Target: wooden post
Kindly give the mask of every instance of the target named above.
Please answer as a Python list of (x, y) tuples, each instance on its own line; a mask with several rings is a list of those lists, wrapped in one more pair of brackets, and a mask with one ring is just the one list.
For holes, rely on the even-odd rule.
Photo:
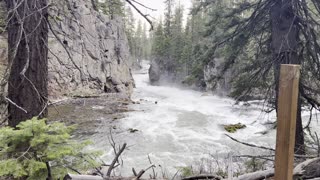
[(275, 180), (292, 180), (293, 176), (294, 150), (295, 138), (296, 124), (297, 108), (299, 87), (300, 67), (299, 65), (288, 65), (286, 64), (281, 66), (280, 74), (279, 91), (277, 119), (277, 138), (276, 142), (275, 173)]

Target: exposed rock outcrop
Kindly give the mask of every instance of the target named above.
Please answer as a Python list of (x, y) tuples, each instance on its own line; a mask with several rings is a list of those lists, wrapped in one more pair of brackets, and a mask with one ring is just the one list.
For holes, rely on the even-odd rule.
[(149, 69), (148, 74), (149, 72), (149, 80), (151, 84), (157, 84), (159, 82), (160, 78), (160, 72), (161, 74), (159, 66), (154, 62), (152, 62)]
[(231, 70), (227, 71), (222, 78), (217, 81), (216, 77), (219, 75), (222, 62), (223, 62), (223, 59), (215, 59), (211, 61), (204, 67), (204, 80), (206, 84), (207, 91), (212, 91), (217, 94), (224, 96), (229, 95), (229, 94), (231, 91)]
[(51, 97), (58, 97), (64, 94), (68, 95), (107, 92), (124, 92), (130, 94), (134, 85), (133, 79), (131, 74), (129, 58), (129, 49), (123, 22), (121, 18), (110, 19), (109, 17), (98, 12), (93, 8), (92, 1), (82, 0), (58, 0), (53, 2), (55, 5), (50, 12), (51, 16), (50, 21), (50, 29), (54, 31), (50, 34), (49, 45), (49, 93)]

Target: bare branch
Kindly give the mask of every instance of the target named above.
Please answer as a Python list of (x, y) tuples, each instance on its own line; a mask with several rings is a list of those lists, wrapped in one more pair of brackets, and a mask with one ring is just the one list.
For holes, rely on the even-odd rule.
[(4, 98), (10, 103), (15, 106), (19, 109), (23, 111), (27, 114), (29, 112), (23, 108), (22, 107), (18, 105), (14, 102), (8, 98), (6, 97)]
[(111, 173), (114, 168), (116, 163), (118, 160), (120, 156), (123, 152), (125, 149), (127, 145), (125, 142), (122, 147), (116, 155), (114, 159), (110, 165), (110, 166), (107, 172), (106, 176), (109, 177), (111, 176)]
[(142, 13), (131, 1), (132, 0), (124, 0), (127, 2), (140, 14), (143, 18), (147, 20), (151, 27), (150, 30), (151, 31), (154, 29), (152, 21), (148, 18), (148, 15)]
[(157, 9), (154, 9), (147, 6), (135, 0), (129, 0), (136, 3), (143, 7), (152, 11), (157, 11)]

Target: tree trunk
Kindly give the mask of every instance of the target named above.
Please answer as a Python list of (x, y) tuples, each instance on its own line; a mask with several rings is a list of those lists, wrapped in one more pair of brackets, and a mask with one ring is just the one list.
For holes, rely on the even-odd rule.
[(47, 116), (47, 108), (46, 110), (48, 93), (47, 88), (48, 66), (48, 29), (47, 22), (48, 18), (47, 7), (47, 0), (6, 0), (7, 8), (9, 13), (8, 32), (8, 37), (9, 63), (11, 66), (11, 70), (9, 79), (8, 96), (11, 102), (8, 109), (9, 113), (9, 125), (14, 127), (22, 121), (29, 119), (35, 116), (42, 118)]
[[(295, 15), (295, 0), (284, 0), (280, 1), (278, 0), (274, 0), (274, 4), (271, 9), (271, 13), (272, 39), (272, 43), (271, 45), (273, 54), (274, 68), (275, 85), (276, 99), (276, 110), (277, 108), (279, 86), (279, 82), (280, 64), (301, 64), (301, 60), (299, 60), (298, 56), (298, 52), (299, 32), (297, 24), (297, 19)], [(297, 109), (296, 139), (295, 146), (295, 154), (305, 154), (304, 143), (304, 138), (302, 125), (301, 110), (301, 97), (299, 94), (299, 101)]]
[(99, 11), (98, 4), (97, 0), (91, 0), (92, 6), (95, 11)]

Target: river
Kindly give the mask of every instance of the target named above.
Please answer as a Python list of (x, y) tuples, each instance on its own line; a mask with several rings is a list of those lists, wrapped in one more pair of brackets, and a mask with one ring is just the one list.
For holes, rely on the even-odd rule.
[[(145, 61), (142, 70), (134, 73), (134, 77), (136, 84), (136, 88), (132, 96), (133, 101), (141, 103), (130, 105), (130, 108), (135, 110), (127, 113), (125, 118), (121, 119), (118, 123), (122, 130), (118, 132), (114, 135), (116, 141), (119, 145), (125, 141), (130, 147), (122, 157), (124, 162), (122, 168), (117, 172), (123, 175), (132, 175), (131, 168), (133, 167), (138, 171), (149, 166), (148, 154), (153, 164), (157, 164), (157, 170), (159, 173), (164, 171), (172, 175), (181, 167), (193, 165), (200, 162), (205, 159), (212, 159), (217, 165), (217, 159), (224, 159), (230, 155), (244, 154), (249, 155), (259, 154), (264, 152), (244, 146), (231, 140), (225, 136), (226, 132), (222, 125), (241, 123), (246, 125), (247, 127), (229, 135), (233, 136), (239, 140), (247, 142), (274, 148), (276, 135), (275, 130), (271, 130), (270, 126), (266, 125), (267, 122), (275, 121), (275, 113), (265, 113), (261, 111), (263, 102), (251, 102), (250, 106), (241, 103), (236, 105), (233, 99), (211, 95), (207, 95), (201, 92), (176, 87), (164, 86), (153, 86), (149, 84), (148, 73), (147, 73), (149, 65)], [(103, 159), (110, 161), (112, 157), (113, 152), (105, 135), (97, 134), (94, 138), (96, 143), (96, 147), (108, 150)], [(127, 130), (131, 128), (139, 130), (133, 134)], [(315, 123), (318, 131), (319, 129), (319, 124)]]

